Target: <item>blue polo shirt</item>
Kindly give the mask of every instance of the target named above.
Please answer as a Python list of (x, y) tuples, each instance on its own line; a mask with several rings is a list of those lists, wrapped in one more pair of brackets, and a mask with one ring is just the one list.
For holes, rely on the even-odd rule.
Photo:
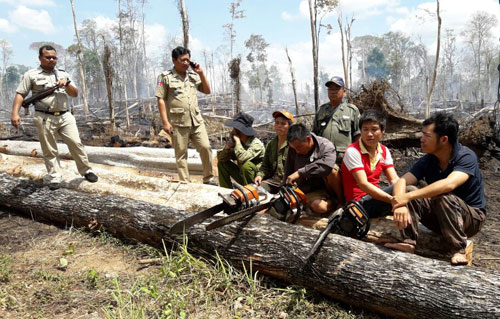
[(451, 192), (460, 198), (470, 206), (481, 209), (486, 214), (486, 204), (484, 192), (484, 188), (482, 182), (482, 176), (478, 164), (477, 157), (473, 151), (457, 142), (454, 146), (449, 164), (445, 170), (440, 170), (438, 158), (434, 155), (428, 154), (422, 157), (409, 171), (419, 180), (424, 180), (429, 184), (445, 178), (454, 171), (464, 172), (470, 176), (466, 182)]

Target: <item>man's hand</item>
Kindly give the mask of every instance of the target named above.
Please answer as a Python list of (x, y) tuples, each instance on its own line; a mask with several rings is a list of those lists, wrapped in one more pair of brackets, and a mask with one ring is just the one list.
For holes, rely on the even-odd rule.
[(394, 211), (396, 208), (405, 207), (409, 201), (408, 196), (407, 198), (407, 193), (403, 194), (401, 194), (393, 196), (391, 202), (392, 206)]
[(163, 130), (167, 133), (171, 135), (173, 134), (174, 130), (172, 125), (168, 122), (163, 125)]
[(233, 134), (232, 137), (233, 140), (235, 145), (242, 142), (241, 141), (239, 137), (239, 136), (236, 135), (236, 134)]
[(62, 88), (67, 86), (68, 82), (68, 80), (66, 79), (62, 80), (62, 79), (58, 81), (57, 80), (56, 86), (57, 84), (59, 88)]
[(12, 114), (11, 120), (11, 124), (17, 129), (21, 124), (22, 120), (21, 122), (21, 116), (20, 118), (19, 114)]
[(286, 182), (286, 184), (290, 185), (294, 185), (292, 184), (297, 181), (300, 177), (299, 173), (298, 172), (297, 170), (296, 172), (295, 172), (287, 177)]
[(256, 176), (254, 180), (254, 183), (258, 186), (260, 186), (262, 181), (262, 176)]
[(200, 64), (199, 63), (195, 63), (195, 67), (193, 68), (192, 68), (194, 72), (195, 72), (200, 75), (203, 74), (203, 71)]
[(404, 207), (395, 208), (394, 211), (393, 209), (394, 213), (393, 219), (398, 229), (402, 230), (406, 228), (408, 225), (412, 223), (412, 219), (409, 210), (406, 206), (402, 206)]

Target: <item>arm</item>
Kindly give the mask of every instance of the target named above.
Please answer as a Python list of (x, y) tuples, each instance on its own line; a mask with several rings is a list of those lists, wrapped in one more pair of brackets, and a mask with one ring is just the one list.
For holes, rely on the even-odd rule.
[(19, 93), (16, 93), (13, 103), (11, 119), (11, 124), (16, 128), (18, 128), (21, 123), (22, 123), (21, 118), (19, 115), (22, 103), (24, 100), (24, 96)]
[(393, 201), (393, 208), (401, 207), (406, 205), (409, 201), (417, 199), (435, 197), (439, 195), (448, 193), (452, 191), (458, 187), (463, 184), (468, 180), (469, 176), (468, 174), (460, 171), (452, 171), (445, 179), (439, 180), (425, 187), (411, 192), (398, 194), (395, 195)]
[[(71, 97), (77, 97), (78, 95), (78, 88), (77, 88), (70, 83), (67, 86), (66, 83), (67, 80), (60, 80), (58, 83), (58, 84), (60, 87), (65, 86), (65, 90), (67, 94)], [(65, 82), (60, 84), (59, 83), (59, 82)]]
[(298, 170), (300, 178), (307, 179), (311, 177), (325, 177), (330, 174), (334, 166), (336, 159), (336, 153), (335, 148), (331, 142), (327, 142), (320, 146), (321, 150), (320, 157), (313, 162), (306, 165)]
[(395, 201), (396, 196), (403, 196), (406, 192), (406, 185), (413, 185), (417, 183), (417, 179), (412, 173), (408, 172), (398, 179), (393, 188), (393, 197), (391, 202), (393, 206), (393, 220), (397, 227), (397, 228), (401, 230), (407, 227), (412, 221), (407, 205), (400, 207), (394, 207)]
[(392, 184), (396, 183), (399, 178), (395, 169), (393, 166), (389, 166), (384, 172), (389, 182), (389, 184), (394, 185)]
[(392, 196), (384, 191), (378, 187), (368, 182), (365, 170), (357, 170), (352, 173), (353, 177), (360, 188), (363, 191), (375, 199), (381, 201), (391, 204)]
[(255, 137), (248, 149), (244, 148), (240, 140), (236, 138), (235, 142), (234, 153), (239, 164), (243, 164), (248, 161), (258, 157), (262, 155), (264, 152), (264, 147), (262, 143), (258, 140)]
[(209, 83), (200, 65), (201, 64), (197, 64), (193, 71), (197, 73), (200, 77), (201, 82), (198, 87), (198, 90), (202, 92), (202, 93), (209, 94), (211, 93), (211, 89), (210, 88)]
[(274, 143), (270, 142), (266, 147), (265, 149), (263, 161), (261, 166), (257, 174), (257, 176), (264, 178), (271, 176), (273, 173), (273, 164), (271, 161), (271, 152), (272, 152), (271, 148), (273, 147)]
[(173, 128), (171, 124), (169, 122), (167, 116), (167, 114), (165, 102), (163, 98), (157, 97), (158, 108), (160, 113), (160, 115), (162, 122), (164, 131), (169, 134), (173, 134)]

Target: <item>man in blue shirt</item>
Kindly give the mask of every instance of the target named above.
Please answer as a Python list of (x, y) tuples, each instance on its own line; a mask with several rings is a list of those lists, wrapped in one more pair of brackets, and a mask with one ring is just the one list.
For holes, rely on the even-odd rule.
[[(423, 122), (423, 135), (420, 140), (422, 151), (426, 154), (404, 175), (394, 185), (392, 204), (394, 213), (394, 222), (401, 231), (404, 241), (400, 243), (388, 243), (386, 247), (412, 253), (413, 254), (418, 236), (418, 222), (437, 233), (441, 234), (450, 245), (452, 255), (451, 262), (454, 266), (467, 264), (467, 259), (465, 253), (467, 238), (476, 234), (480, 229), (485, 219), (486, 213), (486, 204), (481, 174), (476, 156), (472, 150), (458, 143), (458, 122), (449, 114), (439, 111)], [(424, 180), (429, 185), (406, 193), (406, 186), (415, 184), (420, 180)]]

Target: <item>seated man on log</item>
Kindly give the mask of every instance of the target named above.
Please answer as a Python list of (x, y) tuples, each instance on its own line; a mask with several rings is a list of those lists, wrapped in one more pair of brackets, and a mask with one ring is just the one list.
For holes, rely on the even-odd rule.
[[(394, 168), (392, 156), (388, 148), (380, 143), (385, 132), (386, 120), (383, 115), (373, 110), (367, 110), (361, 117), (358, 124), (361, 129), (361, 139), (348, 146), (343, 159), (341, 171), (342, 175), (342, 179), (346, 201), (360, 201), (365, 209), (370, 218), (378, 217), (392, 213), (392, 185), (398, 180), (398, 176)], [(382, 190), (379, 185), (380, 177), (383, 172), (391, 185)]]
[(291, 126), (288, 131), (287, 140), (289, 144), (289, 148), (284, 175), (284, 181), (290, 185), (295, 184), (307, 195), (307, 205), (313, 213), (324, 215), (325, 214), (333, 211), (334, 206), (329, 191), (327, 191), (327, 177), (332, 174), (336, 158), (336, 153), (334, 145), (328, 139), (317, 136), (309, 131), (304, 124), (299, 123)]
[[(475, 152), (457, 142), (459, 125), (452, 115), (441, 112), (434, 114), (423, 122), (423, 135), (420, 140), (422, 151), (427, 154), (419, 160), (414, 166), (395, 183), (392, 203), (394, 214), (394, 222), (401, 231), (404, 241), (400, 243), (386, 243), (386, 247), (407, 252), (414, 253), (416, 243), (418, 236), (418, 223), (420, 222), (433, 231), (442, 235), (450, 245), (452, 256), (451, 265), (463, 265), (468, 263), (465, 253), (468, 238), (478, 233), (485, 219), (486, 213), (486, 204), (481, 174)], [(429, 185), (406, 193), (406, 186), (415, 184), (420, 180), (424, 180)]]
[(226, 122), (224, 126), (232, 127), (231, 137), (227, 142), (223, 150), (219, 151), (217, 155), (218, 163), (219, 185), (226, 188), (232, 188), (231, 177), (238, 183), (242, 185), (246, 185), (252, 183), (261, 165), (264, 154), (264, 145), (256, 136), (256, 132), (252, 126), (254, 120), (253, 117), (245, 113), (241, 112), (236, 115), (233, 120)]
[[(276, 111), (272, 114), (274, 119), (274, 129), (276, 134), (266, 146), (262, 164), (253, 182), (258, 186), (262, 185), (269, 186), (267, 181), (273, 182), (278, 185), (283, 179), (285, 165), (289, 147), (287, 140), (287, 135), (289, 127), (293, 124), (294, 118), (292, 114), (285, 110)], [(276, 187), (267, 187), (271, 189)]]

